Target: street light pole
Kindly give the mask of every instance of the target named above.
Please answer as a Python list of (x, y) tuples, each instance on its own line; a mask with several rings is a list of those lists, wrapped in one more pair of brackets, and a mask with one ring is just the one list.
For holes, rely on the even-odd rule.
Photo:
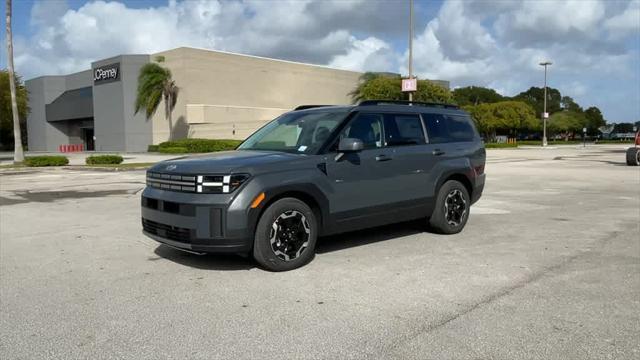
[(543, 140), (542, 138), (543, 143), (543, 147), (546, 147), (548, 143), (547, 140), (546, 130), (547, 116), (548, 118), (547, 109), (547, 66), (552, 65), (552, 62), (548, 61), (543, 62), (539, 63), (539, 65), (544, 66), (544, 107), (542, 116), (543, 118)]
[[(408, 63), (409, 75), (409, 79), (413, 79), (412, 66), (412, 51), (413, 29), (413, 0), (409, 0), (409, 54)], [(409, 101), (412, 101), (413, 95), (412, 97), (412, 92), (409, 92)]]

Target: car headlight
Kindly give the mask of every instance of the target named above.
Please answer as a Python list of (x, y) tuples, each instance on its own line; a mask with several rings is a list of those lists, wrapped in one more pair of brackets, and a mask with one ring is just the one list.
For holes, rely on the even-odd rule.
[(196, 177), (196, 192), (201, 193), (231, 193), (242, 185), (250, 176), (247, 174), (236, 174), (234, 175), (200, 175)]

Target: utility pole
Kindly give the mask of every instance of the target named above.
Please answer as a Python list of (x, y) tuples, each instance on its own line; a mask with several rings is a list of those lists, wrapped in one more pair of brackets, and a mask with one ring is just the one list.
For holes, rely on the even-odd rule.
[[(409, 56), (408, 63), (409, 75), (409, 79), (413, 79), (412, 62), (412, 52), (413, 30), (413, 0), (409, 0)], [(409, 92), (409, 101), (412, 101), (413, 96), (412, 92)]]
[(543, 136), (542, 143), (543, 147), (546, 147), (548, 143), (547, 140), (546, 131), (546, 127), (548, 115), (547, 110), (547, 67), (553, 63), (549, 61), (545, 61), (538, 64), (544, 67), (544, 108), (542, 116), (543, 118)]

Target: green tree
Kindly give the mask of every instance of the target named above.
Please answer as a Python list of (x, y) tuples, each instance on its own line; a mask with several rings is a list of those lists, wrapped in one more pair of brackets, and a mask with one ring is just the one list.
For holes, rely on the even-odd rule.
[(520, 101), (503, 101), (494, 103), (487, 103), (476, 105), (470, 105), (463, 108), (472, 115), (479, 131), (483, 134), (486, 139), (493, 139), (498, 132), (510, 135), (515, 135), (520, 131), (536, 131), (540, 128), (539, 120), (536, 119), (534, 109), (529, 105)]
[(161, 101), (164, 101), (165, 117), (169, 123), (169, 139), (172, 139), (173, 126), (172, 119), (172, 111), (174, 110), (178, 97), (179, 90), (174, 81), (170, 70), (158, 64), (164, 62), (164, 57), (159, 56), (155, 59), (157, 63), (148, 63), (141, 68), (138, 78), (137, 98), (135, 104), (135, 114), (144, 109), (147, 120), (150, 119), (156, 111)]
[[(9, 72), (6, 70), (0, 70), (0, 149), (5, 150), (9, 150), (14, 148), (13, 113), (12, 109), (9, 79)], [(26, 144), (26, 119), (29, 112), (28, 101), (28, 93), (20, 77), (15, 75), (16, 101), (17, 105), (21, 131), (22, 144)]]
[[(532, 87), (524, 92), (522, 92), (512, 98), (515, 100), (524, 101), (533, 107), (537, 118), (541, 118), (544, 106), (544, 88)], [(560, 92), (556, 89), (547, 87), (547, 112), (552, 114), (561, 110), (562, 109), (561, 102), (562, 97)]]
[(561, 99), (561, 105), (564, 110), (572, 111), (573, 112), (583, 112), (583, 110), (581, 106), (574, 101), (574, 99), (569, 96), (563, 96)]
[(594, 106), (587, 108), (584, 112), (586, 120), (586, 126), (589, 134), (593, 135), (598, 133), (598, 128), (606, 125), (606, 121), (603, 116), (599, 108)]
[[(358, 86), (351, 93), (354, 103), (365, 100), (408, 100), (408, 94), (401, 91), (401, 86), (402, 78), (398, 75), (394, 74), (372, 73), (366, 73), (361, 76), (361, 80)], [(413, 96), (414, 101), (445, 103), (453, 103), (453, 98), (450, 91), (443, 87), (426, 80), (417, 80), (417, 90)]]
[(452, 93), (454, 100), (459, 106), (478, 105), (484, 103), (494, 103), (506, 100), (505, 98), (493, 89), (475, 86), (470, 86), (454, 89)]
[(586, 118), (584, 113), (566, 110), (554, 113), (549, 119), (548, 124), (548, 130), (551, 135), (558, 135), (567, 140), (574, 137), (576, 133), (581, 133), (586, 123)]

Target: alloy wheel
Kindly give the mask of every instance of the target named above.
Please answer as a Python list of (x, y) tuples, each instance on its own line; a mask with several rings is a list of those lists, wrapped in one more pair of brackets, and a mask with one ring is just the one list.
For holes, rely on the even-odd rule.
[(449, 225), (454, 226), (459, 226), (461, 223), (467, 211), (467, 202), (462, 192), (458, 189), (454, 189), (449, 192), (445, 199), (444, 208), (445, 215), (445, 219)]
[(276, 256), (282, 260), (287, 261), (291, 261), (299, 257), (302, 252), (307, 248), (310, 237), (310, 228), (306, 217), (301, 212), (294, 210), (284, 212), (277, 217), (272, 225), (270, 233), (270, 240), (271, 248)]

